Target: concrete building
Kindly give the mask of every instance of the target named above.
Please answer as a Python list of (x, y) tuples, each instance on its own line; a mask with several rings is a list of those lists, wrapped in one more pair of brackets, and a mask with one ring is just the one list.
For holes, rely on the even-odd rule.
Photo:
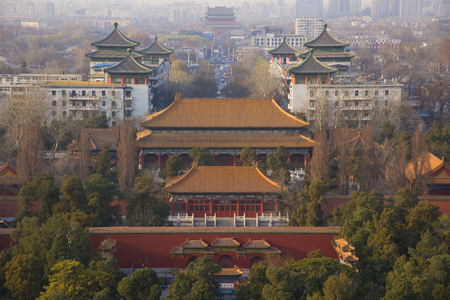
[(307, 40), (310, 40), (314, 38), (319, 35), (322, 31), (323, 27), (323, 19), (316, 17), (301, 17), (303, 18), (298, 18), (296, 19), (295, 28), (295, 34), (301, 36), (305, 36)]
[(304, 49), (301, 43), (307, 40), (306, 36), (302, 35), (296, 35), (278, 34), (270, 33), (263, 35), (257, 35), (252, 38), (254, 46), (271, 48), (276, 47), (282, 44), (284, 39), (286, 39), (287, 44), (293, 47), (297, 48), (297, 50)]
[(361, 0), (330, 0), (327, 14), (327, 18), (353, 17), (357, 16), (361, 16)]
[(323, 0), (297, 0), (296, 3), (296, 18), (309, 17), (314, 17), (323, 18)]
[(441, 0), (439, 8), (439, 12), (443, 14), (450, 15), (450, 0)]
[(410, 19), (414, 19), (419, 18), (422, 14), (422, 0), (400, 0), (400, 16), (401, 18)]
[(383, 19), (387, 18), (390, 14), (390, 5), (391, 1), (389, 0), (372, 0), (371, 5), (371, 14), (372, 18), (377, 19)]

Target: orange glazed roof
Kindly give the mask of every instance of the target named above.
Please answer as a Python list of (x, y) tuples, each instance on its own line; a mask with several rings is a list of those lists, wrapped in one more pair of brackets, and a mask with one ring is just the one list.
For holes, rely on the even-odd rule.
[[(429, 183), (432, 184), (450, 184), (450, 177), (448, 173), (444, 170), (437, 172), (445, 167), (450, 171), (450, 166), (444, 162), (444, 158), (440, 159), (431, 153), (426, 151), (418, 158), (418, 162), (417, 166), (414, 166), (413, 161), (409, 161), (406, 166), (406, 176), (409, 180), (413, 180), (415, 176), (415, 172), (414, 168), (416, 167), (418, 172), (422, 175), (425, 174), (430, 174)], [(423, 164), (423, 166), (419, 165)]]
[(194, 165), (191, 170), (180, 176), (166, 180), (165, 192), (174, 193), (259, 193), (277, 193), (281, 192), (282, 188), (280, 181), (274, 178), (267, 176), (260, 172), (258, 168), (254, 166), (249, 167), (245, 166), (232, 167), (226, 166), (201, 166), (199, 167)]
[(236, 98), (185, 98), (181, 99), (180, 95), (177, 95), (174, 102), (164, 110), (146, 116), (145, 120), (141, 125), (144, 127), (153, 129), (162, 128), (274, 128), (299, 128), (308, 126), (308, 123), (284, 111), (273, 99), (265, 98), (250, 99)]
[(287, 148), (310, 148), (314, 147), (315, 142), (299, 134), (153, 134), (148, 130), (137, 133), (137, 147), (142, 148), (192, 148), (200, 146), (208, 148), (243, 148), (247, 147), (252, 148), (276, 148), (281, 145)]

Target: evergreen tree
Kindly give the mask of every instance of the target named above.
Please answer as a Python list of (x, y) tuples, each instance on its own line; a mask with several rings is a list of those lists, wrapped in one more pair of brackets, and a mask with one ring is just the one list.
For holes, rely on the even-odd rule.
[(200, 166), (218, 166), (219, 162), (215, 161), (214, 158), (210, 152), (204, 147), (194, 147), (196, 148), (192, 148), (189, 152), (189, 156), (193, 159), (194, 163), (197, 163), (199, 167)]
[(161, 296), (161, 291), (160, 282), (155, 271), (149, 268), (143, 268), (145, 269), (138, 270), (131, 275), (131, 277), (126, 277), (121, 280), (118, 285), (118, 291), (122, 297), (128, 300), (159, 300)]
[(391, 125), (389, 121), (385, 121), (384, 123), (383, 121), (381, 132), (380, 130), (379, 139), (378, 141), (381, 145), (386, 139), (390, 140), (389, 139), (393, 138), (394, 134), (394, 129), (395, 129), (393, 125)]
[(127, 222), (129, 226), (162, 226), (166, 225), (167, 219), (170, 214), (170, 206), (163, 201), (158, 199), (156, 191), (152, 188), (154, 177), (149, 176), (147, 177), (137, 177), (135, 181), (135, 192), (127, 198)]
[(255, 149), (249, 148), (243, 148), (243, 149), (240, 154), (240, 158), (238, 160), (237, 164), (240, 166), (252, 166), (254, 162), (258, 161), (257, 160), (257, 157)]
[(169, 179), (178, 176), (179, 171), (183, 170), (184, 165), (184, 161), (181, 156), (175, 155), (170, 155), (168, 159), (165, 164), (165, 168), (162, 173), (163, 177), (167, 179)]
[(293, 167), (291, 163), (287, 162), (288, 151), (283, 147), (285, 146), (278, 146), (276, 152), (272, 154), (267, 157), (267, 162), (268, 166), (272, 171), (272, 176), (280, 178), (284, 180), (285, 184), (289, 183), (290, 178), (290, 174), (289, 170), (293, 169)]
[(312, 184), (311, 184), (298, 192), (297, 197), (299, 205), (297, 209), (289, 221), (288, 225), (293, 226), (322, 226), (324, 223), (324, 218), (323, 220), (324, 213), (321, 207), (322, 205), (326, 204), (325, 198), (324, 196), (327, 189), (323, 181), (318, 181)]
[(110, 149), (108, 145), (104, 144), (102, 147), (102, 149), (99, 153), (95, 158), (95, 162), (93, 168), (94, 172), (100, 174), (106, 178), (110, 178), (111, 176), (111, 156), (109, 150)]
[(38, 260), (33, 256), (29, 254), (17, 254), (5, 265), (5, 282), (4, 286), (9, 290), (12, 299), (25, 300), (34, 300), (39, 296), (41, 275), (40, 275), (39, 271), (41, 267)]
[(62, 201), (53, 206), (54, 213), (59, 214), (76, 212), (78, 210), (82, 212), (87, 212), (88, 208), (88, 202), (84, 188), (82, 182), (78, 176), (64, 176), (62, 186), (61, 184)]
[(106, 115), (103, 115), (99, 116), (92, 116), (87, 118), (83, 123), (83, 127), (86, 128), (107, 128), (109, 127), (108, 122)]

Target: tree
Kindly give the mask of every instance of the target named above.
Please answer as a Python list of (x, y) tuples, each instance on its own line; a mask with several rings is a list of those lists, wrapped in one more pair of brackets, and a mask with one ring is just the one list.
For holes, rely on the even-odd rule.
[(363, 146), (361, 148), (361, 160), (359, 178), (360, 187), (361, 191), (370, 191), (374, 189), (378, 180), (378, 170), (377, 168), (378, 164), (377, 157), (375, 151), (375, 147), (372, 130), (372, 126), (364, 126), (363, 130), (361, 131), (361, 135), (364, 140)]
[(86, 119), (83, 123), (83, 127), (86, 128), (109, 128), (108, 121), (106, 115), (102, 115), (100, 116), (91, 116)]
[(51, 106), (45, 95), (37, 89), (34, 91), (32, 90), (27, 93), (13, 94), (6, 104), (7, 105), (0, 110), (0, 126), (6, 129), (4, 146), (3, 152), (8, 153), (12, 152), (17, 153), (19, 152), (23, 131), (28, 125), (44, 122), (51, 113)]
[(344, 274), (339, 279), (336, 275), (332, 275), (324, 282), (323, 289), (324, 294), (327, 300), (352, 300), (356, 294), (357, 289), (355, 284)]
[(83, 212), (87, 211), (88, 202), (84, 188), (80, 179), (78, 176), (65, 176), (63, 183), (60, 190), (63, 196), (60, 202), (53, 206), (53, 212), (57, 214), (70, 213), (75, 212), (78, 210)]
[(44, 146), (40, 126), (36, 123), (33, 125), (29, 125), (24, 128), (20, 145), (19, 155), (17, 161), (17, 170), (23, 184), (26, 184), (30, 181), (32, 181), (39, 171), (42, 163)]
[(267, 261), (262, 261), (261, 263), (253, 265), (250, 270), (249, 281), (247, 284), (239, 286), (236, 292), (237, 298), (239, 300), (253, 299), (256, 300), (262, 300), (264, 299), (261, 292), (265, 285), (269, 283), (269, 280), (266, 275), (266, 272), (269, 267)]
[(136, 177), (135, 182), (135, 192), (127, 198), (128, 205), (127, 206), (127, 221), (129, 226), (162, 226), (166, 225), (168, 216), (170, 215), (170, 206), (162, 200), (158, 200), (157, 194), (152, 185), (154, 185), (154, 179), (151, 175), (147, 177)]
[(110, 179), (111, 175), (111, 156), (109, 151), (110, 149), (108, 145), (104, 144), (102, 147), (102, 149), (99, 153), (95, 158), (94, 160), (94, 164), (93, 168), (94, 172), (100, 174), (106, 178)]
[(120, 135), (119, 142), (117, 150), (118, 160), (117, 166), (118, 172), (118, 179), (119, 185), (122, 191), (126, 194), (130, 192), (132, 188), (134, 183), (134, 179), (136, 172), (136, 163), (138, 159), (137, 150), (135, 139), (133, 132), (133, 127), (132, 123), (122, 123), (120, 130)]
[(86, 180), (89, 176), (91, 172), (90, 168), (91, 166), (91, 150), (88, 131), (81, 129), (80, 129), (78, 133), (80, 137), (78, 156), (77, 160), (78, 160), (77, 168), (78, 174), (82, 181)]
[(51, 267), (60, 261), (65, 260), (71, 259), (73, 256), (72, 250), (70, 246), (69, 242), (65, 234), (61, 233), (58, 233), (54, 239), (53, 239), (51, 248), (50, 249), (46, 254), (46, 258), (48, 266)]
[(245, 147), (247, 148), (243, 148), (243, 149), (240, 154), (240, 158), (238, 159), (237, 164), (240, 166), (251, 166), (257, 161), (257, 157), (256, 152), (254, 149)]
[(425, 134), (417, 127), (411, 139), (411, 159), (410, 166), (407, 171), (408, 179), (409, 179), (411, 188), (420, 193), (422, 193), (427, 190), (429, 178), (429, 173), (431, 169), (426, 152), (428, 149)]
[(433, 231), (433, 224), (437, 221), (441, 214), (439, 207), (429, 203), (428, 201), (423, 201), (413, 208), (406, 217), (406, 223), (407, 227), (415, 237), (417, 241), (422, 234), (429, 230)]
[(321, 207), (322, 205), (326, 204), (324, 195), (327, 189), (323, 181), (316, 181), (315, 183), (311, 184), (298, 192), (297, 199), (298, 197), (299, 206), (296, 212), (294, 213), (289, 221), (288, 225), (293, 226), (323, 226), (323, 217), (324, 213)]
[(264, 286), (262, 293), (263, 299), (268, 300), (282, 300), (286, 299), (290, 300), (299, 299), (303, 296), (305, 288), (302, 279), (303, 275), (296, 273), (291, 273), (291, 271), (286, 269), (279, 269), (268, 267), (266, 274), (269, 283)]
[[(347, 142), (350, 141), (350, 137), (348, 128), (346, 127), (343, 131), (343, 140), (344, 142), (336, 146), (339, 157), (338, 160), (338, 185), (340, 193), (344, 195), (348, 195), (349, 183), (350, 185), (351, 167), (351, 150)], [(321, 168), (327, 168), (325, 165)], [(324, 155), (327, 153), (323, 153)], [(329, 155), (328, 158), (329, 161)], [(320, 164), (320, 162), (317, 163)]]
[(63, 121), (53, 120), (49, 128), (46, 128), (45, 133), (46, 138), (51, 144), (51, 151), (50, 160), (53, 160), (55, 152), (59, 149), (65, 149), (66, 147), (73, 138), (76, 132), (76, 128), (79, 122), (71, 118), (67, 120)]
[(118, 215), (117, 208), (110, 206), (115, 197), (119, 195), (116, 184), (110, 180), (97, 173), (93, 173), (89, 178), (84, 181), (83, 186), (88, 202), (88, 206), (86, 212), (90, 218), (93, 226), (109, 226), (115, 224), (115, 217)]
[[(29, 182), (26, 186), (22, 187), (19, 194), (19, 200), (21, 204), (21, 211), (29, 211), (29, 207), (33, 205), (32, 202), (40, 202), (39, 216), (40, 222), (44, 222), (53, 215), (53, 207), (60, 201), (59, 196), (59, 192), (58, 188), (54, 184), (54, 178), (52, 174), (48, 175), (43, 172), (37, 175), (34, 180)], [(21, 214), (19, 212), (19, 217)]]
[(331, 169), (330, 168), (331, 163), (330, 159), (331, 155), (331, 150), (327, 138), (325, 130), (317, 130), (316, 133), (315, 142), (313, 150), (313, 154), (310, 165), (310, 179), (312, 183), (319, 181), (323, 181), (327, 186), (329, 183)]
[(72, 260), (64, 260), (54, 265), (51, 270), (53, 274), (49, 276), (49, 285), (45, 286), (45, 290), (38, 299), (40, 300), (61, 299), (94, 299), (99, 294), (104, 294), (104, 291), (109, 288), (111, 281), (112, 274), (100, 271), (95, 271), (89, 268), (85, 268), (84, 265), (79, 262)]
[(30, 254), (17, 254), (5, 265), (5, 277), (6, 281), (4, 285), (10, 292), (13, 299), (24, 300), (28, 299), (33, 300), (39, 296), (41, 275), (39, 271), (41, 267), (38, 260)]
[(162, 173), (163, 176), (167, 179), (169, 179), (178, 176), (179, 171), (183, 170), (184, 162), (183, 158), (177, 155), (170, 155), (168, 159), (165, 164), (165, 168)]
[(286, 161), (289, 154), (287, 150), (282, 146), (278, 146), (276, 152), (272, 154), (267, 156), (267, 163), (269, 167), (272, 171), (272, 176), (280, 178), (284, 181), (285, 185), (289, 182), (290, 178), (290, 174), (289, 170), (294, 169), (291, 163)]
[(379, 135), (379, 143), (381, 144), (387, 139), (389, 139), (393, 138), (394, 134), (394, 126), (391, 125), (389, 121), (386, 121), (382, 123), (382, 127), (381, 131)]
[(187, 267), (186, 273), (176, 272), (175, 277), (172, 281), (169, 288), (169, 294), (164, 298), (168, 300), (209, 300), (219, 296), (218, 289), (219, 285), (214, 278), (215, 274), (219, 273), (222, 268), (218, 265), (212, 263), (212, 259), (207, 257), (200, 257), (194, 262), (189, 264)]
[(192, 148), (189, 152), (189, 156), (193, 159), (193, 162), (198, 164), (198, 166), (216, 166), (220, 164), (216, 161), (215, 162), (213, 155), (204, 147), (194, 147), (196, 148)]
[(269, 62), (261, 57), (258, 57), (258, 62), (253, 71), (251, 75), (250, 84), (251, 96), (254, 98), (261, 98), (265, 97), (269, 94), (273, 95), (274, 99), (278, 102), (283, 99), (286, 99), (286, 91), (285, 84), (283, 80), (283, 77), (274, 75), (270, 72), (270, 67)]
[(437, 81), (432, 84), (426, 84), (421, 87), (421, 99), (422, 105), (424, 109), (429, 115), (432, 119), (437, 118), (442, 118), (444, 113), (450, 106), (450, 101), (448, 97), (448, 94), (450, 90), (450, 84)]
[(133, 300), (137, 299), (142, 300), (159, 300), (161, 296), (160, 282), (155, 271), (149, 268), (145, 268), (140, 270), (135, 271), (130, 277), (125, 277), (119, 282), (118, 287), (119, 294), (123, 297), (128, 300)]

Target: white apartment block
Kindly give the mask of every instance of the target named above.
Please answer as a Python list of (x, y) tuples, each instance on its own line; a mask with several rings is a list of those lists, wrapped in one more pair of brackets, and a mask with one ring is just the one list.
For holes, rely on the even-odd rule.
[(319, 35), (323, 30), (323, 20), (322, 18), (314, 17), (304, 17), (300, 18), (297, 18), (295, 24), (295, 33), (296, 35), (306, 37), (307, 41), (313, 39)]
[(291, 46), (296, 48), (300, 50), (303, 49), (302, 42), (306, 41), (306, 36), (300, 35), (284, 34), (267, 34), (263, 35), (258, 35), (252, 38), (254, 46), (266, 48), (273, 48), (278, 46), (283, 43), (283, 38), (286, 37), (286, 42)]
[(401, 93), (403, 85), (399, 84), (298, 84), (291, 83), (289, 87), (289, 93), (288, 97), (289, 101), (288, 108), (292, 113), (304, 113), (308, 122), (313, 127), (320, 114), (325, 114), (325, 110), (333, 112), (333, 116), (339, 115), (345, 121), (367, 122), (371, 121), (375, 111), (384, 107), (388, 107), (393, 104), (400, 104), (402, 97)]

